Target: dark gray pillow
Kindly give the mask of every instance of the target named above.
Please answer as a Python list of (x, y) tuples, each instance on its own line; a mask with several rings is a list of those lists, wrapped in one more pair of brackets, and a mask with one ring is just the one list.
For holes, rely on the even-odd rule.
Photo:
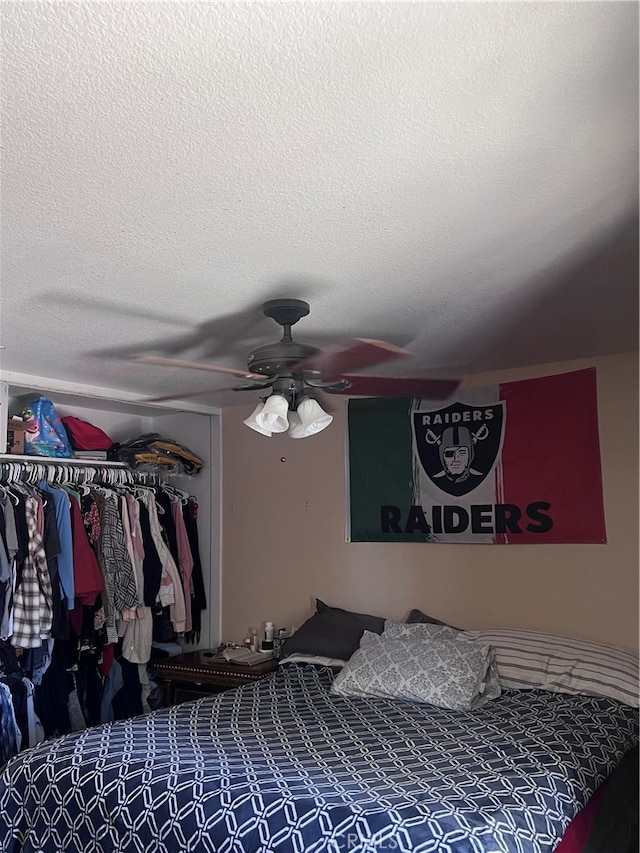
[(424, 623), (440, 625), (444, 625), (457, 631), (462, 629), (460, 629), (447, 623), (430, 616), (418, 609), (412, 609), (405, 621), (408, 624)]
[(329, 606), (316, 598), (316, 613), (302, 624), (293, 635), (285, 641), (283, 649), (284, 656), (296, 653), (316, 655), (346, 660), (358, 649), (362, 635), (365, 630), (378, 634), (384, 632), (385, 618), (348, 611), (343, 609)]

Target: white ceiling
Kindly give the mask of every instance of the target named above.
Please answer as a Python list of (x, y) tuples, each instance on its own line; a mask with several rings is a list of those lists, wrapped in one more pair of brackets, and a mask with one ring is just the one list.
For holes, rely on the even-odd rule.
[[(638, 349), (638, 6), (635, 2), (461, 3), (250, 3), (132, 2), (44, 3), (3, 1), (2, 6), (2, 368), (8, 370), (151, 395), (230, 385), (224, 376), (137, 364), (126, 357), (134, 351), (206, 359), (244, 369), (247, 349), (280, 336), (271, 319), (243, 329), (266, 297), (303, 297), (311, 303), (311, 314), (294, 328), (295, 337), (315, 343), (375, 336), (412, 347), (403, 373), (446, 376)], [(247, 401), (234, 394), (211, 396), (210, 403)]]

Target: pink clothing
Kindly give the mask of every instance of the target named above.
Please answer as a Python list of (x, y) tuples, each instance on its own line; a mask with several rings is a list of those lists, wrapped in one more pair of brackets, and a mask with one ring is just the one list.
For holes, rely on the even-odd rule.
[(173, 520), (175, 524), (177, 543), (179, 563), (178, 568), (180, 572), (183, 586), (185, 602), (185, 631), (192, 631), (191, 601), (191, 595), (190, 591), (192, 571), (194, 566), (194, 562), (182, 511), (182, 504), (176, 500), (171, 505)]

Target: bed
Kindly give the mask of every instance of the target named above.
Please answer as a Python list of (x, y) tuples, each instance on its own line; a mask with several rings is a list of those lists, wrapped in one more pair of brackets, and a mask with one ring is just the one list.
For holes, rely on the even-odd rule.
[(0, 850), (51, 853), (126, 851), (242, 851), (324, 851), (362, 853), (387, 850), (446, 851), (453, 853), (538, 853), (555, 850), (572, 821), (638, 743), (637, 709), (614, 698), (541, 689), (501, 689), (498, 696), (467, 711), (420, 702), (336, 692), (336, 682), (346, 670), (293, 655), (275, 673), (253, 684), (142, 716), (101, 726), (44, 743), (9, 761), (0, 775)]

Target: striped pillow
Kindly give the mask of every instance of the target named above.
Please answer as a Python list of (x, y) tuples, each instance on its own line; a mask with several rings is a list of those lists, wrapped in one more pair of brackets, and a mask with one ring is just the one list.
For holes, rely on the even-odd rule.
[(540, 632), (506, 628), (489, 628), (475, 631), (461, 632), (460, 637), (465, 637), (495, 648), (495, 658), (502, 687), (506, 689), (540, 689), (563, 693), (596, 695), (611, 698), (634, 707), (639, 707), (639, 659), (636, 653), (612, 646)]

